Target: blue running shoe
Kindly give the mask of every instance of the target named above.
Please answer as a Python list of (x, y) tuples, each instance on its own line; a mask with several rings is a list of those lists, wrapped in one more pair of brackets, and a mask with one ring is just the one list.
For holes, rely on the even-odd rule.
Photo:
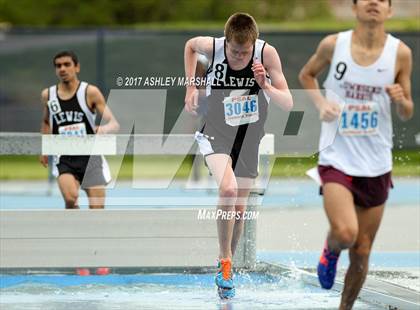
[(218, 263), (218, 271), (215, 278), (215, 282), (218, 288), (218, 294), (221, 299), (232, 299), (235, 295), (235, 288), (233, 283), (232, 274), (232, 266), (231, 259), (227, 258), (228, 259), (221, 259)]
[(334, 284), (336, 273), (337, 265), (339, 254), (332, 253), (329, 251), (327, 243), (326, 243), (319, 261), (317, 269), (318, 278), (322, 288), (327, 289), (331, 289)]

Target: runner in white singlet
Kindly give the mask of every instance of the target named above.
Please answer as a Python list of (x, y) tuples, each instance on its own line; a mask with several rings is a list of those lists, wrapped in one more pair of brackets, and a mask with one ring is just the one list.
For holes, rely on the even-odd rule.
[[(357, 19), (357, 24), (354, 30), (331, 35), (322, 40), (316, 52), (302, 69), (299, 77), (304, 88), (311, 90), (310, 95), (319, 111), (322, 122), (318, 171), (322, 182), (322, 189), (325, 210), (330, 224), (330, 229), (318, 266), (318, 275), (321, 286), (329, 290), (334, 284), (337, 263), (341, 250), (350, 249), (350, 265), (346, 275), (340, 309), (351, 309), (366, 278), (370, 253), (375, 236), (380, 224), (391, 183), (392, 157), (392, 130), (391, 109), (395, 108), (400, 118), (406, 120), (412, 118), (414, 105), (411, 96), (411, 87), (410, 76), (412, 68), (411, 50), (402, 42), (385, 32), (384, 22), (392, 15), (391, 0), (353, 0), (353, 10)], [(322, 95), (316, 78), (327, 66), (331, 66), (324, 86), (326, 90), (326, 98)], [(331, 134), (336, 134), (332, 145), (327, 145), (326, 137)]]

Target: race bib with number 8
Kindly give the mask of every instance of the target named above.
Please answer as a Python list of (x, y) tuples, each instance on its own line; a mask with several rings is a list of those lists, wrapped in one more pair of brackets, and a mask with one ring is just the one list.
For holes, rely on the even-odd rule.
[(352, 136), (362, 136), (373, 135), (378, 134), (378, 112), (379, 114), (378, 104), (375, 102), (367, 102), (362, 104), (345, 104), (341, 117), (341, 122), (339, 128), (339, 132), (341, 135)]
[(58, 129), (58, 131), (60, 135), (75, 136), (85, 136), (87, 135), (86, 128), (84, 123), (75, 123), (77, 124), (73, 124), (64, 126), (60, 126)]
[(225, 123), (231, 126), (236, 126), (253, 123), (259, 121), (258, 96), (256, 95), (248, 95), (246, 96), (235, 96), (225, 97), (223, 103), (224, 105), (225, 119)]

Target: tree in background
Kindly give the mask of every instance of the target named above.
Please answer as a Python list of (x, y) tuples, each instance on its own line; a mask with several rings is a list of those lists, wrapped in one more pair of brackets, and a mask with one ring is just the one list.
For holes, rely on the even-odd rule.
[(207, 21), (216, 22), (224, 22), (233, 12), (242, 11), (251, 13), (257, 20), (267, 22), (278, 22), (288, 20), (302, 20), (308, 18), (323, 18), (331, 15), (328, 0), (233, 0), (229, 1), (223, 0), (126, 0), (119, 1), (107, 0), (45, 0), (41, 1), (25, 0), (0, 0), (0, 22), (7, 23), (13, 26), (95, 26), (102, 25), (111, 26), (166, 22), (203, 22)]

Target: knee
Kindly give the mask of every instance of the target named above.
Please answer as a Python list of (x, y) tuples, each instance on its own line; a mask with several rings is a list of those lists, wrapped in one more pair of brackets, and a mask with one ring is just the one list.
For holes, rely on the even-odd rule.
[(355, 242), (357, 238), (358, 231), (357, 228), (353, 227), (343, 227), (333, 230), (333, 234), (335, 238), (342, 248), (347, 248), (352, 247)]
[(243, 219), (244, 214), (246, 210), (246, 206), (242, 205), (235, 205), (235, 212), (238, 218), (238, 219), (242, 221)]
[(77, 208), (78, 195), (75, 193), (67, 193), (64, 195), (64, 199), (66, 206), (66, 208), (70, 209), (73, 208)]
[(369, 265), (368, 267), (369, 258), (371, 250), (371, 244), (357, 241), (354, 245), (350, 250), (350, 260), (351, 268), (352, 268), (356, 271), (362, 273), (367, 273), (368, 271)]
[(225, 185), (227, 186), (222, 186), (219, 191), (219, 193), (220, 197), (225, 198), (236, 198), (237, 196), (237, 189), (235, 186), (231, 185)]
[(243, 214), (246, 210), (246, 205), (242, 205), (242, 204), (240, 205), (236, 205), (235, 207), (235, 211), (238, 213)]
[(354, 245), (352, 251), (355, 256), (359, 259), (365, 260), (369, 259), (369, 258), (371, 251), (372, 244), (370, 241), (366, 240), (365, 241), (357, 242)]

